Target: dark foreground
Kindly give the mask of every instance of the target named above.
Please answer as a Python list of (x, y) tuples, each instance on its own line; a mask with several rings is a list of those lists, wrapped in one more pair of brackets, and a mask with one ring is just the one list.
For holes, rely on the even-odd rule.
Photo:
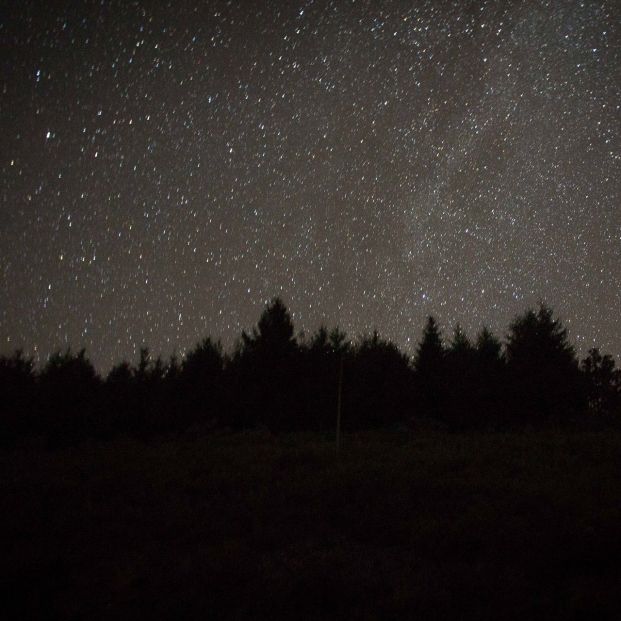
[(621, 618), (621, 433), (551, 433), (466, 435), (426, 433), (416, 434), (373, 434), (348, 437), (338, 459), (330, 439), (318, 436), (222, 435), (145, 444), (127, 440), (58, 451), (19, 450), (0, 453), (2, 568), (0, 573), (2, 618), (131, 619), (199, 618), (220, 619), (294, 618), (299, 619), (534, 619)]

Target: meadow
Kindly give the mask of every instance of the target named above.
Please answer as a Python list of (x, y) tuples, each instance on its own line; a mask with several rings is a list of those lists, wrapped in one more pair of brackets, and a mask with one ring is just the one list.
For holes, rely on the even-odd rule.
[(468, 434), (421, 430), (345, 435), (339, 455), (328, 435), (212, 432), (144, 442), (125, 439), (54, 450), (31, 447), (0, 451), (2, 570), (1, 618), (99, 619), (172, 618), (239, 619), (295, 618), (300, 619), (536, 619), (621, 618), (621, 432), (542, 431)]

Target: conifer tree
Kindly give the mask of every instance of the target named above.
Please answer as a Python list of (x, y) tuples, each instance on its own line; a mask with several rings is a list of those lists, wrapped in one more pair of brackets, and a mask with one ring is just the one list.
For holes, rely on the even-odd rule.
[(552, 310), (542, 303), (537, 311), (530, 309), (512, 322), (506, 342), (507, 368), (511, 383), (511, 402), (517, 415), (533, 422), (540, 422), (546, 420), (571, 417), (584, 407), (584, 393), (574, 349), (569, 341), (567, 330), (558, 319), (554, 319)]
[(446, 414), (442, 407), (446, 404), (445, 394), (446, 376), (446, 353), (442, 341), (440, 330), (434, 318), (429, 316), (425, 325), (422, 339), (417, 348), (414, 363), (418, 408), (424, 415), (439, 418)]

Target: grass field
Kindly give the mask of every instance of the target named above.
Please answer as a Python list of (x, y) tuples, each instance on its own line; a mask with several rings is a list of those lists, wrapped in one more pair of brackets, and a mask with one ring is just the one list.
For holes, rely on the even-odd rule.
[(463, 435), (432, 432), (394, 433), (345, 436), (341, 455), (335, 455), (332, 439), (315, 435), (272, 436), (266, 433), (226, 434), (143, 443), (126, 440), (49, 452), (23, 449), (0, 453), (2, 560), (0, 618), (133, 619), (195, 618), (222, 619), (290, 618), (301, 619), (537, 619), (621, 618), (621, 433), (533, 433)]

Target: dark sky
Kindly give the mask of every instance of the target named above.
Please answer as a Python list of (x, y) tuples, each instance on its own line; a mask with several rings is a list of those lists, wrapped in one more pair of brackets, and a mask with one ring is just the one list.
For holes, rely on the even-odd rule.
[(311, 332), (323, 321), (356, 335), (374, 328), (412, 352), (427, 314), (434, 313), (448, 336), (457, 321), (472, 334), (485, 323), (502, 336), (511, 318), (543, 298), (565, 322), (580, 352), (596, 344), (615, 355), (621, 354), (621, 92), (621, 9), (618, 1), (428, 2), (364, 1), (162, 2), (136, 2), (4, 2), (0, 15), (2, 82), (0, 97), (0, 352), (22, 348), (43, 358), (58, 347), (83, 346), (101, 369), (147, 345), (156, 353), (181, 352), (207, 334), (222, 337), (226, 345), (255, 323), (266, 301), (279, 294), (292, 311), (297, 328)]

